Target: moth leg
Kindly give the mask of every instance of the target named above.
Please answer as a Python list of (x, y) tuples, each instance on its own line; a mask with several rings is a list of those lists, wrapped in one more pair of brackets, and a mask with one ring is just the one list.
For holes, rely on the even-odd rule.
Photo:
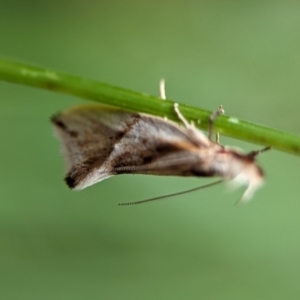
[[(218, 116), (225, 113), (223, 112), (225, 112), (222, 106), (221, 104), (218, 109), (211, 114), (209, 120), (209, 128), (208, 137), (211, 141), (212, 140), (212, 136), (214, 123)], [(216, 133), (216, 143), (220, 144), (219, 143), (219, 133)]]
[(269, 146), (266, 147), (259, 150), (255, 150), (248, 153), (247, 156), (252, 157), (254, 157), (262, 153), (271, 149), (271, 147)]
[(178, 118), (182, 121), (186, 128), (190, 129), (192, 128), (193, 130), (194, 126), (193, 122), (189, 123), (181, 113), (179, 109), (179, 105), (178, 103), (174, 103), (174, 110), (177, 115)]
[(160, 97), (162, 100), (166, 100), (165, 85), (165, 79), (161, 79), (159, 85), (160, 93)]
[[(165, 85), (165, 79), (162, 78), (159, 83), (160, 97), (162, 100), (166, 100)], [(168, 121), (168, 119), (165, 115), (164, 120)]]

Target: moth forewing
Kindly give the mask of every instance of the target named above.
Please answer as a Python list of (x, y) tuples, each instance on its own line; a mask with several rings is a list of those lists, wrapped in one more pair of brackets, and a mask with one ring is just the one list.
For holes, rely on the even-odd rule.
[(197, 159), (196, 152), (191, 150), (196, 149), (201, 140), (195, 141), (174, 123), (169, 122), (162, 119), (141, 114), (135, 114), (94, 105), (78, 107), (57, 115), (52, 118), (58, 136), (62, 144), (62, 150), (66, 158), (68, 170), (66, 181), (70, 188), (81, 189), (107, 178), (115, 174), (124, 173), (140, 173), (168, 175), (181, 175), (186, 170), (175, 169), (175, 166), (194, 163)]
[[(260, 167), (256, 164), (254, 155), (250, 156), (235, 150), (228, 149), (212, 141), (201, 132), (192, 126), (179, 127), (176, 123), (159, 118), (144, 114), (126, 112), (121, 110), (104, 107), (100, 105), (90, 105), (77, 107), (56, 115), (52, 119), (58, 136), (61, 141), (63, 152), (67, 162), (68, 172), (66, 178), (66, 182), (71, 189), (82, 189), (114, 175), (121, 174), (146, 174), (180, 176), (218, 176), (232, 181), (239, 185), (244, 184), (248, 186), (243, 199), (248, 199), (254, 191), (263, 181), (263, 173)], [(184, 119), (181, 113), (179, 118)]]
[(107, 158), (112, 151), (119, 138), (118, 133), (126, 129), (126, 123), (125, 125), (126, 116), (122, 114), (114, 115), (114, 120), (108, 120), (106, 110), (96, 109), (92, 106), (86, 106), (82, 107), (77, 107), (56, 115), (51, 119), (55, 126), (56, 132), (62, 144), (62, 151), (65, 157), (67, 163), (68, 173), (65, 179), (70, 188), (78, 189), (82, 189), (97, 182), (107, 178), (113, 175), (108, 165), (105, 164)]

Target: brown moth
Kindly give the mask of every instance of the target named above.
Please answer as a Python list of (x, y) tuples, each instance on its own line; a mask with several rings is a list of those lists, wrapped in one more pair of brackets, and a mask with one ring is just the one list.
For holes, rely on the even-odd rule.
[[(76, 107), (56, 115), (52, 119), (57, 134), (62, 144), (62, 148), (67, 164), (68, 171), (65, 180), (68, 186), (72, 189), (80, 190), (115, 175), (122, 174), (145, 174), (158, 175), (207, 177), (218, 176), (225, 180), (230, 180), (236, 185), (246, 185), (247, 188), (242, 197), (242, 201), (248, 201), (256, 190), (263, 182), (264, 176), (263, 171), (255, 161), (256, 155), (266, 149), (245, 154), (237, 150), (225, 147), (211, 140), (211, 129), (208, 137), (202, 132), (187, 122), (180, 112), (177, 103), (173, 108), (184, 125), (180, 126), (176, 123), (161, 118), (139, 113), (128, 112), (99, 105), (92, 105)], [(220, 109), (211, 118), (211, 125), (215, 117), (221, 113)]]

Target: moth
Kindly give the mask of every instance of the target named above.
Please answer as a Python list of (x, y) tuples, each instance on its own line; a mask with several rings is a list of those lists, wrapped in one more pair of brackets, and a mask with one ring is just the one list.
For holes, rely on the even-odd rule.
[(169, 176), (179, 176), (208, 177), (217, 176), (224, 180), (232, 181), (236, 185), (246, 185), (247, 189), (240, 200), (245, 202), (249, 200), (258, 187), (263, 183), (264, 173), (262, 169), (255, 161), (257, 155), (268, 148), (246, 154), (238, 150), (220, 145), (218, 141), (213, 141), (211, 137), (213, 121), (223, 111), (220, 109), (211, 115), (211, 124), (208, 136), (187, 121), (181, 113), (178, 104), (174, 104), (174, 109), (183, 126), (165, 119), (141, 113), (135, 113), (98, 105), (88, 105), (72, 108), (64, 112), (54, 115), (51, 120), (54, 125), (56, 133), (62, 144), (62, 151), (66, 160), (68, 169), (65, 181), (71, 189), (80, 190), (115, 175), (122, 174), (145, 174)]

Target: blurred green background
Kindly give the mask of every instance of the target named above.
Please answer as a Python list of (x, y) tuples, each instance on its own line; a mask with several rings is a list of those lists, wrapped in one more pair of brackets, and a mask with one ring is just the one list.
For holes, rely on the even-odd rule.
[[(225, 185), (151, 204), (132, 207), (118, 207), (117, 202), (138, 200), (190, 188), (210, 181), (205, 179), (163, 178), (148, 176), (117, 176), (80, 192), (70, 192), (64, 183), (64, 164), (59, 152), (58, 141), (54, 138), (49, 120), (51, 114), (85, 101), (80, 99), (36, 89), (0, 82), (0, 299), (279, 299), (300, 299), (300, 247), (299, 158), (272, 150), (260, 156), (259, 160), (267, 174), (266, 184), (247, 206), (233, 206), (243, 191), (229, 192)], [(183, 103), (213, 110), (222, 103), (227, 114), (299, 134), (300, 84), (300, 1), (199, 1), (195, 0), (161, 1), (44, 1), (0, 0), (0, 56), (71, 73), (157, 96), (159, 78), (167, 78), (167, 98)], [(260, 147), (222, 137), (222, 142), (252, 150)]]

